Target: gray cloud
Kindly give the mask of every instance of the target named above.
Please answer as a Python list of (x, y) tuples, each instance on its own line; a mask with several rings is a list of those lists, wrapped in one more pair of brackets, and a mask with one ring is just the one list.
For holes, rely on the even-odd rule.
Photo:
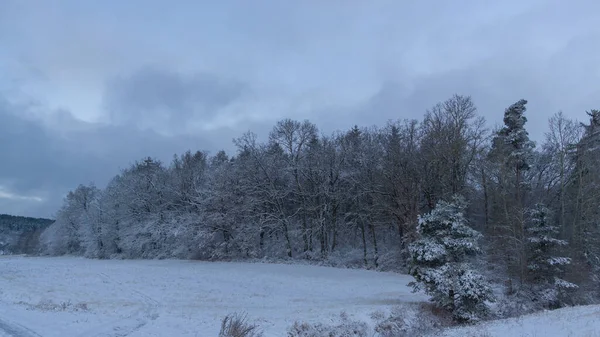
[(168, 164), (174, 154), (189, 150), (205, 149), (214, 151), (218, 149), (214, 144), (199, 136), (188, 136), (166, 137), (149, 130), (143, 131), (128, 127), (87, 123), (76, 120), (65, 111), (55, 112), (62, 121), (71, 125), (68, 130), (57, 130), (39, 120), (28, 119), (18, 116), (26, 113), (23, 106), (11, 105), (0, 97), (0, 152), (2, 156), (2, 165), (0, 165), (0, 213), (25, 214), (40, 216), (51, 216), (59, 207), (66, 192), (81, 183), (95, 182), (101, 187), (122, 168), (145, 156), (155, 157)]
[(121, 76), (111, 80), (107, 83), (104, 99), (104, 104), (110, 116), (111, 122), (121, 125), (126, 124), (174, 133), (180, 133), (192, 119), (203, 122), (211, 122), (220, 110), (241, 97), (248, 88), (236, 81), (223, 79), (213, 75), (204, 73), (187, 75), (157, 67), (143, 67), (126, 76)]
[(548, 117), (561, 110), (570, 118), (581, 120), (587, 120), (586, 111), (600, 106), (600, 87), (591, 84), (600, 76), (600, 67), (593, 56), (600, 45), (600, 31), (591, 31), (565, 39), (564, 43), (549, 53), (542, 53), (538, 50), (531, 55), (523, 46), (507, 49), (485, 59), (454, 69), (414, 77), (409, 81), (403, 80), (401, 76), (383, 82), (380, 86), (368, 99), (352, 108), (320, 113), (323, 124), (349, 127), (354, 124), (365, 125), (377, 124), (381, 125), (390, 119), (407, 118), (421, 119), (424, 112), (437, 102), (445, 100), (454, 94), (471, 95), (481, 115), (485, 116), (490, 126), (501, 123), (504, 109), (521, 98), (528, 99), (528, 130), (534, 140), (541, 142), (547, 129)]

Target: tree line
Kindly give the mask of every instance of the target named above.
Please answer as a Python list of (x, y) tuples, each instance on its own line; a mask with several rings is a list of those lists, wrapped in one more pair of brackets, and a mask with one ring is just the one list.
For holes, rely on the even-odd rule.
[(4, 214), (0, 214), (0, 254), (36, 254), (39, 247), (39, 237), (42, 232), (51, 225), (54, 221), (50, 219), (25, 217), (21, 216), (15, 216)]
[[(232, 157), (222, 150), (214, 155), (199, 151), (176, 155), (168, 165), (150, 157), (140, 160), (120, 172), (102, 190), (93, 185), (81, 185), (69, 193), (52, 226), (42, 234), (43, 254), (73, 254), (96, 258), (187, 258), (210, 259), (253, 258), (307, 259), (367, 268), (396, 269), (430, 261), (415, 259), (415, 244), (432, 233), (424, 232), (423, 216), (435, 214), (437, 205), (459, 210), (469, 227), (481, 235), (481, 255), (488, 265), (508, 280), (507, 289), (511, 293), (526, 285), (540, 287), (534, 300), (557, 306), (560, 291), (576, 285), (587, 294), (598, 292), (600, 283), (600, 173), (600, 110), (588, 110), (589, 122), (580, 123), (556, 112), (550, 119), (545, 137), (539, 145), (530, 140), (527, 130), (526, 100), (519, 100), (505, 109), (502, 128), (490, 129), (469, 96), (455, 95), (427, 110), (422, 120), (395, 120), (381, 127), (357, 127), (324, 135), (312, 122), (284, 119), (277, 122), (265, 142), (260, 142), (256, 134), (249, 132), (234, 140), (237, 151)], [(446, 227), (444, 236), (455, 238)], [(447, 204), (462, 198), (459, 206)], [(452, 253), (442, 258), (448, 262)], [(431, 228), (444, 228), (430, 223)]]

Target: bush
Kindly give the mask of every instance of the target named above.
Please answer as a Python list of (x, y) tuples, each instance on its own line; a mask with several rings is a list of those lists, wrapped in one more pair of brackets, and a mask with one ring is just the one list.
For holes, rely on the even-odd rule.
[(339, 324), (328, 325), (319, 323), (295, 322), (288, 330), (288, 337), (364, 337), (371, 336), (368, 325), (364, 322), (350, 320), (346, 314), (342, 312)]
[(431, 303), (413, 303), (394, 308), (388, 315), (381, 312), (373, 314), (372, 318), (375, 322), (375, 332), (381, 337), (406, 337), (430, 335), (440, 330), (453, 324), (451, 315), (437, 307)]
[(408, 336), (409, 330), (405, 321), (402, 316), (398, 315), (391, 315), (380, 322), (376, 325), (375, 330), (381, 337), (395, 337)]
[(261, 337), (264, 335), (257, 329), (259, 329), (257, 325), (249, 323), (245, 314), (234, 313), (226, 316), (221, 323), (221, 328), (219, 333), (219, 337)]

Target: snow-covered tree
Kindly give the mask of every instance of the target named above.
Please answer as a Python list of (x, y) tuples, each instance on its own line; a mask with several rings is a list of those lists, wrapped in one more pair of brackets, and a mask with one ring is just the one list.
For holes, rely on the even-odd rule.
[(551, 212), (544, 204), (536, 204), (535, 207), (528, 211), (529, 217), (529, 224), (527, 228), (529, 251), (528, 268), (531, 279), (541, 297), (540, 300), (547, 306), (552, 308), (561, 307), (561, 300), (569, 290), (577, 289), (577, 285), (563, 279), (565, 272), (564, 268), (571, 263), (570, 257), (557, 256), (559, 248), (568, 245), (567, 241), (563, 240), (557, 238), (559, 231), (557, 227), (553, 225)]
[(42, 240), (45, 247), (46, 253), (54, 255), (71, 254), (80, 254), (89, 253), (96, 242), (96, 233), (98, 229), (95, 216), (95, 205), (100, 190), (92, 184), (88, 186), (80, 185), (74, 190), (69, 192), (66, 197), (63, 205), (56, 215), (56, 221), (47, 229), (46, 234), (42, 236)]
[(98, 220), (100, 224), (100, 230), (98, 239), (100, 243), (97, 255), (98, 258), (108, 258), (116, 254), (122, 254), (122, 248), (120, 242), (120, 226), (124, 220), (125, 209), (121, 194), (123, 187), (120, 174), (112, 179), (101, 193), (98, 202)]
[(477, 273), (469, 262), (470, 258), (481, 252), (478, 244), (481, 234), (469, 227), (464, 214), (466, 203), (462, 197), (454, 197), (451, 202), (440, 201), (430, 213), (420, 216), (417, 230), (420, 238), (408, 246), (411, 259), (410, 273), (417, 281), (409, 283), (417, 291), (423, 289), (437, 305), (451, 312), (455, 320), (462, 322), (471, 322), (476, 321), (486, 314), (488, 310), (487, 301), (493, 301), (494, 297), (491, 289), (484, 277)]
[(504, 155), (504, 162), (514, 170), (517, 178), (521, 178), (520, 173), (525, 170), (529, 169), (529, 161), (535, 144), (529, 139), (529, 135), (525, 128), (527, 119), (524, 115), (526, 108), (527, 100), (521, 99), (507, 108), (504, 113), (504, 122), (505, 126), (498, 131), (493, 141), (494, 150), (500, 152)]
[(196, 199), (198, 192), (203, 188), (206, 183), (207, 159), (207, 154), (202, 152), (198, 151), (193, 154), (188, 151), (180, 156), (175, 156), (169, 170), (170, 178), (171, 176), (170, 186), (173, 196), (173, 203), (178, 208), (190, 212), (197, 212), (199, 207)]
[(259, 233), (250, 226), (246, 220), (245, 216), (247, 212), (248, 196), (242, 193), (244, 185), (241, 181), (243, 175), (237, 173), (238, 166), (236, 162), (229, 159), (225, 152), (219, 152), (210, 162), (210, 174), (206, 176), (207, 186), (198, 196), (198, 203), (201, 207), (202, 218), (202, 225), (199, 232), (200, 256), (213, 259), (227, 258), (233, 256), (243, 257), (256, 256), (254, 239), (258, 239)]

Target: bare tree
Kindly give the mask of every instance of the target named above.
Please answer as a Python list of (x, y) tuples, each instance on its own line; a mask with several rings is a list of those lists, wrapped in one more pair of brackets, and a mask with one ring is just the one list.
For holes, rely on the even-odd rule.
[(573, 240), (574, 232), (572, 226), (567, 221), (567, 209), (566, 205), (568, 201), (566, 197), (568, 178), (572, 175), (575, 168), (576, 162), (572, 159), (575, 153), (577, 143), (580, 141), (583, 133), (583, 128), (575, 121), (566, 118), (562, 111), (553, 115), (549, 120), (549, 130), (545, 135), (545, 141), (543, 145), (543, 151), (546, 153), (549, 160), (551, 175), (548, 189), (552, 189), (552, 184), (557, 185), (550, 201), (558, 204), (558, 210), (557, 214), (559, 222), (559, 227), (568, 232), (569, 240)]
[(428, 208), (432, 209), (439, 199), (450, 197), (451, 195), (464, 193), (467, 185), (467, 179), (475, 159), (484, 144), (486, 131), (483, 117), (477, 116), (477, 110), (470, 96), (455, 95), (451, 98), (436, 105), (426, 113), (423, 123), (423, 134), (421, 144), (421, 149), (423, 158), (423, 168), (427, 175), (423, 186)]
[(307, 212), (307, 197), (303, 187), (303, 182), (304, 168), (302, 165), (305, 158), (306, 150), (310, 142), (316, 138), (318, 130), (316, 126), (307, 120), (300, 122), (289, 119), (285, 119), (276, 123), (270, 134), (270, 142), (279, 145), (284, 150), (285, 156), (284, 156), (293, 179), (295, 188), (295, 196), (299, 201), (297, 205), (297, 212), (301, 218), (303, 244), (303, 251), (306, 252), (313, 249), (309, 238), (312, 236), (312, 228), (310, 227)]

